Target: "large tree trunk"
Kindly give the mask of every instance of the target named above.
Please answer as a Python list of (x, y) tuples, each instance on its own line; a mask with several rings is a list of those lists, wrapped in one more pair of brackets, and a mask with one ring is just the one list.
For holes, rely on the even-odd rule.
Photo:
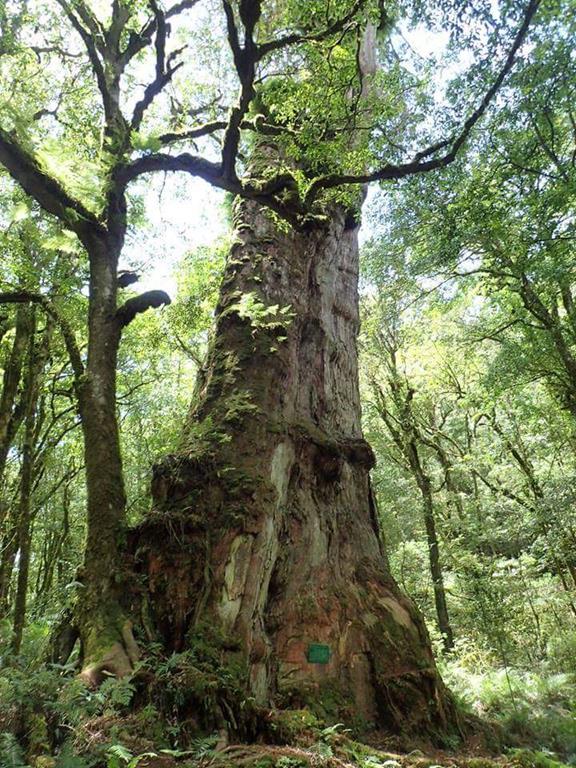
[[(343, 210), (333, 210), (325, 226), (304, 234), (284, 233), (255, 202), (237, 204), (237, 237), (228, 260), (217, 312), (215, 335), (189, 416), (182, 450), (156, 467), (153, 482), (154, 510), (132, 535), (131, 549), (147, 579), (146, 616), (151, 615), (168, 648), (182, 650), (218, 630), (225, 650), (238, 642), (246, 667), (249, 692), (263, 705), (299, 706), (311, 698), (338, 701), (341, 716), (356, 714), (391, 731), (441, 732), (454, 724), (453, 708), (435, 669), (425, 625), (411, 603), (400, 593), (385, 564), (368, 474), (375, 458), (362, 435), (357, 363), (358, 305), (358, 230), (347, 227)], [(318, 664), (326, 650), (330, 658)]]

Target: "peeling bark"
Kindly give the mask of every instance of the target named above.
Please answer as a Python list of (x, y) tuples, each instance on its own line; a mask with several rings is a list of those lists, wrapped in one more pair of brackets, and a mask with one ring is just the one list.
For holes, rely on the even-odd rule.
[[(414, 606), (399, 591), (388, 570), (379, 537), (371, 494), (369, 471), (375, 459), (361, 432), (356, 340), (359, 328), (357, 229), (347, 229), (345, 212), (333, 210), (325, 226), (306, 233), (282, 232), (256, 203), (243, 201), (237, 207), (237, 239), (230, 252), (217, 309), (216, 331), (203, 377), (199, 380), (180, 452), (156, 467), (152, 487), (155, 504), (147, 519), (131, 533), (130, 550), (135, 555), (134, 566), (146, 578), (145, 603), (167, 648), (183, 651), (197, 634), (215, 626), (234, 648), (239, 644), (247, 672), (247, 692), (263, 705), (300, 706), (329, 692), (338, 703), (339, 716), (358, 717), (394, 732), (443, 733), (455, 724), (454, 710), (435, 668), (426, 629)], [(307, 659), (311, 644), (329, 645), (329, 663), (312, 663)], [(253, 304), (277, 308), (262, 315)], [(252, 304), (241, 301), (244, 295), (252, 293)]]

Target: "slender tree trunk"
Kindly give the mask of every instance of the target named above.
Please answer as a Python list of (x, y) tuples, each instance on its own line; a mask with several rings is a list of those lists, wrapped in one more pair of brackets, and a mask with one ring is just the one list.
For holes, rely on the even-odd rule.
[(136, 653), (129, 626), (119, 603), (122, 577), (119, 551), (123, 541), (125, 518), (125, 494), (116, 406), (116, 373), (120, 328), (116, 318), (117, 300), (117, 267), (121, 244), (95, 237), (87, 245), (90, 263), (89, 328), (88, 352), (85, 379), (79, 386), (79, 401), (84, 441), (87, 493), (87, 538), (82, 578), (86, 587), (80, 595), (78, 622), (84, 662), (83, 675), (88, 682), (97, 684), (105, 671), (122, 676), (131, 671)]
[[(29, 307), (23, 306), (18, 308), (16, 319), (15, 337), (4, 377), (0, 411), (0, 485), (4, 485), (3, 494), (5, 494), (5, 485), (3, 481), (8, 453), (12, 446), (21, 422), (29, 413), (33, 384), (33, 373), (35, 369), (34, 350), (35, 314)], [(20, 471), (20, 489), (19, 502), (14, 501), (9, 510), (5, 498), (0, 499), (0, 521), (4, 521), (4, 531), (0, 562), (0, 616), (7, 616), (11, 610), (11, 590), (14, 565), (20, 544), (20, 534), (22, 530), (22, 490), (25, 486), (27, 471), (29, 467), (27, 451), (27, 433), (24, 438), (22, 465)], [(22, 379), (26, 350), (28, 348), (28, 365), (24, 383), (16, 405), (16, 400)]]
[(430, 479), (422, 472), (417, 478), (418, 485), (421, 493), (424, 522), (426, 531), (430, 570), (433, 586), (434, 598), (438, 627), (441, 633), (445, 650), (450, 651), (454, 645), (454, 639), (448, 611), (443, 573), (440, 558), (439, 544), (436, 529), (434, 507)]
[[(436, 528), (434, 505), (431, 481), (422, 464), (416, 440), (416, 429), (413, 418), (410, 412), (408, 440), (406, 444), (407, 457), (422, 498), (422, 507), (426, 533), (430, 568), (433, 585), (434, 598), (438, 627), (442, 635), (445, 650), (450, 651), (454, 645), (454, 639), (448, 611), (438, 538)], [(407, 400), (406, 407), (408, 412), (410, 400)]]
[[(441, 437), (439, 436), (438, 440), (430, 443), (436, 452), (438, 459), (443, 471), (447, 495), (447, 505), (450, 511), (454, 507), (457, 522), (454, 526), (454, 530), (457, 530), (458, 526), (464, 521), (464, 510), (460, 493), (460, 488), (455, 480), (453, 463), (447, 452), (440, 443)], [(452, 524), (452, 514), (449, 514)]]
[[(37, 402), (37, 392), (31, 392), (29, 398), (25, 420), (25, 428), (22, 458), (22, 466), (19, 509), (18, 540), (18, 573), (14, 606), (13, 634), (12, 649), (15, 654), (19, 653), (21, 645), (26, 616), (26, 610), (31, 550), (32, 521), (31, 516), (31, 495), (34, 472), (35, 424), (35, 410)], [(30, 382), (35, 390), (35, 382)]]
[[(429, 557), (430, 573), (432, 579), (435, 605), (438, 627), (442, 635), (445, 650), (450, 651), (454, 644), (453, 633), (449, 617), (435, 518), (433, 494), (430, 478), (421, 459), (420, 447), (424, 443), (412, 407), (414, 391), (406, 381), (404, 386), (398, 374), (396, 363), (396, 350), (390, 346), (386, 351), (389, 357), (388, 364), (392, 377), (389, 383), (391, 396), (397, 411), (395, 418), (388, 408), (385, 395), (379, 385), (375, 383), (375, 390), (379, 406), (379, 412), (402, 458), (406, 463), (419, 490), (422, 501), (422, 510), (426, 533)], [(446, 468), (451, 469), (440, 457), (440, 462), (445, 470), (446, 482), (449, 492), (453, 491), (452, 479)], [(439, 445), (428, 441), (428, 445), (434, 448), (439, 456), (444, 453)], [(448, 462), (448, 457), (444, 454), (443, 458)]]
[(25, 408), (17, 406), (18, 390), (20, 384), (26, 348), (32, 334), (31, 317), (31, 311), (28, 306), (22, 305), (16, 310), (16, 318), (14, 342), (4, 370), (2, 393), (0, 399), (0, 486), (2, 490), (0, 494), (0, 525), (4, 522), (7, 511), (4, 497), (4, 476), (8, 454), (13, 442), (23, 417)]
[(35, 591), (36, 595), (36, 607), (40, 613), (45, 612), (53, 587), (55, 573), (61, 564), (62, 554), (66, 546), (70, 530), (70, 479), (64, 486), (61, 501), (62, 516), (61, 529), (53, 534), (45, 543), (44, 547), (42, 567), (38, 569), (37, 579)]
[(156, 467), (153, 480), (154, 510), (131, 535), (130, 550), (148, 587), (139, 609), (151, 618), (168, 649), (179, 650), (220, 637), (220, 653), (235, 647), (246, 668), (246, 688), (259, 704), (296, 707), (329, 691), (337, 692), (341, 717), (355, 713), (392, 731), (438, 732), (454, 724), (454, 710), (435, 669), (425, 625), (411, 603), (399, 591), (385, 564), (370, 487), (369, 471), (375, 459), (361, 432), (356, 340), (359, 326), (357, 230), (346, 228), (344, 212), (333, 210), (324, 228), (300, 234), (282, 232), (256, 203), (240, 202), (237, 211), (237, 239), (229, 256), (217, 309), (216, 329), (204, 375), (200, 377), (180, 452)]
[[(49, 355), (53, 328), (52, 321), (48, 318), (41, 342), (37, 344), (32, 332), (29, 343), (29, 352), (23, 399), (25, 403), (24, 430), (17, 533), (18, 551), (18, 572), (14, 605), (13, 633), (12, 650), (17, 655), (20, 650), (26, 618), (26, 612), (32, 539), (32, 528), (33, 522), (31, 502), (34, 485), (40, 466), (36, 456), (41, 418), (38, 413), (42, 375)], [(34, 330), (36, 311), (32, 309), (34, 320), (32, 324)]]
[(0, 561), (0, 619), (9, 615), (12, 607), (11, 598), (11, 593), (13, 570), (18, 547), (18, 535), (17, 518), (18, 510), (16, 506), (11, 510), (5, 528), (5, 534), (2, 540), (2, 547)]
[(444, 649), (448, 652), (454, 647), (454, 637), (448, 610), (438, 537), (436, 529), (434, 502), (430, 478), (424, 470), (416, 443), (413, 435), (409, 435), (406, 450), (408, 460), (422, 499), (422, 511), (426, 534), (430, 571), (433, 586), (434, 600), (438, 628), (441, 632)]

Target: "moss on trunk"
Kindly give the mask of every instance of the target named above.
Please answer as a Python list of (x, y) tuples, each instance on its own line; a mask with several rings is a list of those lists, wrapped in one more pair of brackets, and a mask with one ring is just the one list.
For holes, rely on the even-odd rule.
[[(345, 213), (335, 208), (324, 228), (301, 234), (280, 231), (268, 214), (253, 203), (241, 202), (237, 208), (237, 238), (230, 252), (217, 309), (216, 329), (205, 370), (193, 401), (180, 451), (155, 468), (152, 486), (155, 507), (129, 538), (130, 564), (140, 581), (139, 593), (133, 592), (131, 610), (141, 616), (149, 638), (160, 639), (167, 651), (192, 653), (209, 626), (224, 641), (214, 645), (220, 669), (216, 710), (234, 731), (247, 700), (257, 707), (310, 707), (327, 719), (352, 721), (397, 732), (414, 730), (437, 738), (458, 728), (454, 707), (437, 673), (424, 623), (410, 602), (399, 591), (386, 567), (370, 486), (369, 471), (375, 459), (361, 432), (356, 339), (359, 327), (357, 231), (347, 228)], [(317, 663), (309, 655), (311, 645), (327, 646), (325, 663)]]

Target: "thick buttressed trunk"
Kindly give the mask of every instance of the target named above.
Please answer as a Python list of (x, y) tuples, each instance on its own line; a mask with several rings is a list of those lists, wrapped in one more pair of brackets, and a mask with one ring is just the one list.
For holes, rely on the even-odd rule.
[(255, 202), (240, 202), (237, 211), (237, 239), (231, 248), (217, 310), (216, 328), (205, 370), (200, 378), (181, 451), (156, 467), (153, 482), (154, 510), (132, 534), (131, 548), (148, 587), (141, 609), (169, 648), (180, 651), (217, 632), (224, 650), (242, 661), (248, 692), (263, 706), (298, 707), (315, 700), (335, 703), (338, 717), (355, 717), (390, 731), (437, 734), (454, 728), (453, 707), (436, 671), (425, 626), (412, 605), (399, 591), (385, 564), (368, 474), (375, 457), (362, 435), (357, 363), (358, 305), (358, 231), (347, 227), (344, 212), (335, 209), (324, 227), (302, 234), (283, 232)]

